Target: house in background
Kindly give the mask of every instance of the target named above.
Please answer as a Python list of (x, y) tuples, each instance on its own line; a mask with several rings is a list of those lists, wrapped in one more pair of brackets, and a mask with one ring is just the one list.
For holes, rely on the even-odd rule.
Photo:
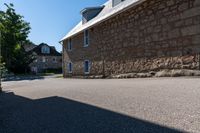
[(64, 77), (79, 76), (102, 75), (108, 76), (113, 75), (136, 72), (157, 71), (164, 69), (188, 69), (195, 70), (199, 69), (200, 59), (199, 61), (200, 45), (200, 0), (108, 0), (103, 6), (91, 7), (86, 8), (81, 11), (82, 21), (69, 32), (61, 41), (63, 48), (63, 71)]
[(51, 70), (60, 71), (62, 70), (62, 54), (56, 51), (55, 47), (47, 45), (48, 44), (42, 43), (40, 45), (28, 44), (30, 45), (25, 45), (25, 50), (28, 52), (32, 53), (35, 57), (36, 59), (30, 64), (31, 72), (36, 73), (43, 72), (47, 70)]

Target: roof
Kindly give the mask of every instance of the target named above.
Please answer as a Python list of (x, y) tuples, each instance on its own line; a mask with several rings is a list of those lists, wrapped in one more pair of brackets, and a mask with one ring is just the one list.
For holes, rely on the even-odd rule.
[(35, 48), (36, 47), (38, 46), (33, 43), (29, 43), (23, 46), (26, 52), (28, 52)]
[[(37, 55), (42, 56), (62, 56), (61, 53), (57, 52), (55, 48), (55, 47), (47, 45), (48, 44), (42, 43), (41, 44), (31, 50), (30, 52), (35, 52)], [(44, 45), (48, 46), (50, 49), (50, 53), (49, 54), (45, 54), (41, 52), (42, 45), (43, 47)]]
[(89, 7), (83, 9), (83, 11), (82, 9), (80, 13), (82, 14), (83, 13), (87, 11), (87, 10), (100, 9), (104, 8), (104, 6), (99, 6), (97, 7)]
[(126, 0), (117, 5), (113, 7), (112, 4), (112, 0), (108, 0), (103, 6), (105, 7), (103, 9), (96, 17), (84, 24), (83, 25), (82, 21), (77, 24), (70, 32), (69, 31), (65, 37), (60, 40), (61, 42), (83, 31), (84, 30), (88, 29), (108, 19), (128, 9), (141, 3), (145, 1), (146, 0)]

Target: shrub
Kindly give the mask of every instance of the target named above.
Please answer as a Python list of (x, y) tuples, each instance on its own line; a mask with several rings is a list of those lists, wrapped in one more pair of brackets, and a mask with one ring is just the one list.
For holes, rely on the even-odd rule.
[(45, 70), (44, 69), (44, 73), (53, 73), (58, 74), (62, 73), (62, 68), (50, 68)]
[(0, 68), (1, 76), (4, 77), (8, 75), (8, 71), (5, 66), (5, 63), (1, 63), (0, 66)]

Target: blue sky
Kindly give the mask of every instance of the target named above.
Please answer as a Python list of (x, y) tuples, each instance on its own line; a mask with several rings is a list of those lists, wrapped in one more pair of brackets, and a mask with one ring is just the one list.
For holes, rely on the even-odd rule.
[(107, 0), (0, 0), (0, 8), (1, 10), (5, 10), (5, 5), (4, 7), (3, 3), (13, 3), (15, 7), (17, 13), (21, 14), (27, 22), (30, 22), (31, 29), (31, 33), (29, 35), (29, 39), (36, 44), (39, 44), (43, 42), (56, 47), (58, 51), (61, 51), (61, 45), (58, 43), (61, 38), (72, 28), (81, 20), (81, 17), (80, 12), (83, 8), (92, 6), (96, 6), (104, 4)]

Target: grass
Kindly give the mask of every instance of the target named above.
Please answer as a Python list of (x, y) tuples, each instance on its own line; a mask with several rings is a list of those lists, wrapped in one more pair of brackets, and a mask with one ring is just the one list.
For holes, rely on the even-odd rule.
[(64, 78), (63, 75), (59, 75), (54, 78)]
[(54, 73), (39, 73), (36, 75), (41, 76), (48, 76), (56, 74)]

